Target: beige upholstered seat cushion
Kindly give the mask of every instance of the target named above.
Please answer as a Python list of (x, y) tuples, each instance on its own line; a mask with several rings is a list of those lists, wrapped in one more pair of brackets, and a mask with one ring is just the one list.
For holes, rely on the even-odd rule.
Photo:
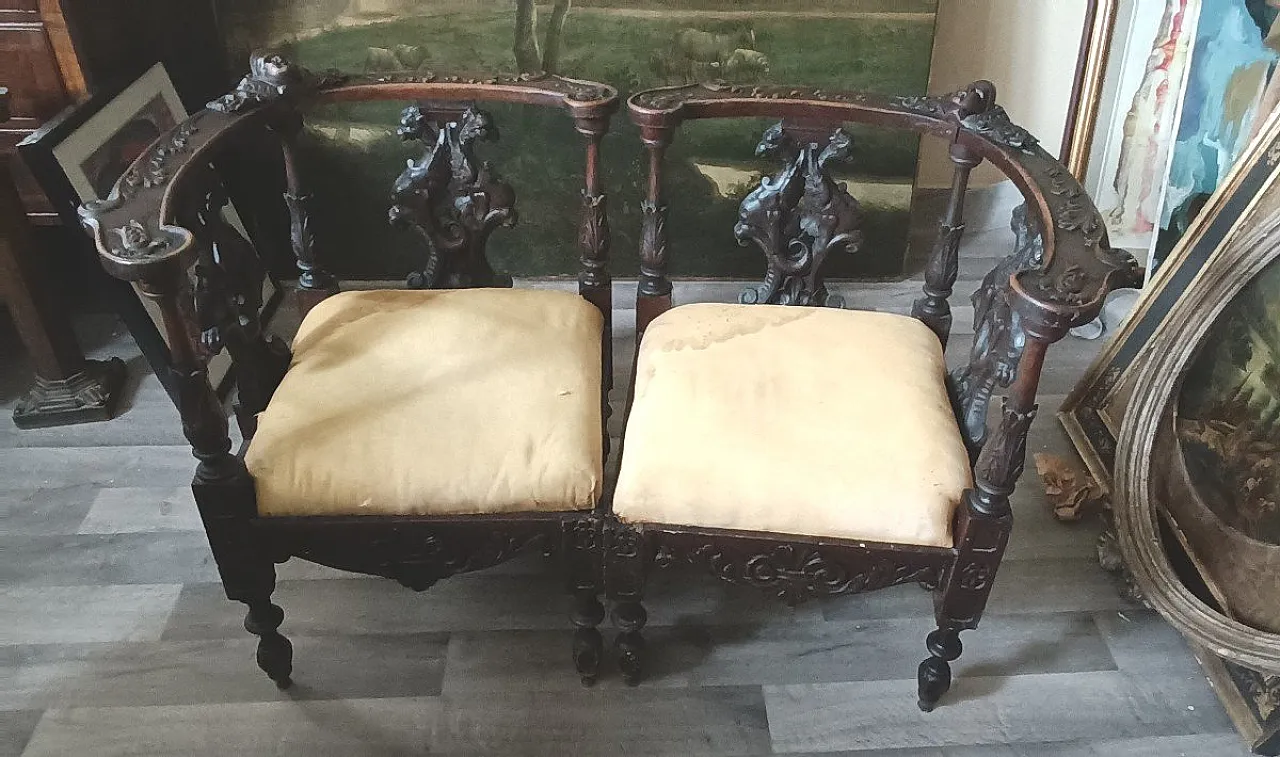
[(613, 511), (625, 521), (821, 536), (915, 545), (952, 546), (951, 519), (972, 474), (945, 388), (945, 362), (938, 339), (918, 320), (898, 315), (829, 309), (750, 305), (693, 304), (664, 312), (647, 328), (640, 350), (633, 407), (626, 427), (620, 475)]
[(245, 461), (256, 483), (259, 513), (266, 516), (307, 515), (435, 515), (590, 509), (598, 499), (602, 480), (601, 351), (602, 315), (588, 303), (572, 293), (513, 289), (343, 292), (320, 303), (306, 316), (295, 338), (293, 363), (259, 422)]

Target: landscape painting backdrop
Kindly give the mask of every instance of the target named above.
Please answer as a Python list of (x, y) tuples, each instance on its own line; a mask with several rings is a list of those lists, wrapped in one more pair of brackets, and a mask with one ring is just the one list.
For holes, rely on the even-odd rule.
[[(746, 83), (776, 82), (910, 95), (927, 90), (937, 0), (561, 0), (539, 6), (526, 0), (220, 0), (220, 15), (234, 67), (244, 69), (251, 49), (277, 49), (311, 69), (379, 73), (425, 71), (492, 73), (541, 70), (611, 83), (625, 95), (645, 87), (717, 79)], [(385, 222), (391, 182), (415, 151), (394, 136), (401, 103), (326, 106), (308, 114), (307, 167), (316, 198), (318, 232), (337, 237), (342, 256), (325, 264), (344, 277), (379, 278), (406, 273), (420, 262), (414, 237), (390, 229)], [(518, 275), (567, 275), (576, 272), (575, 228), (583, 158), (582, 141), (564, 114), (519, 106), (487, 106), (499, 126), (501, 141), (481, 147), (482, 154), (518, 191), (518, 228), (496, 232), (489, 247), (496, 268)], [(673, 273), (691, 276), (755, 278), (764, 271), (760, 253), (738, 247), (731, 236), (738, 203), (773, 165), (753, 159), (754, 146), (768, 122), (737, 121), (696, 123), (684, 129), (669, 153)], [(853, 128), (856, 150), (842, 178), (865, 207), (867, 243), (855, 259), (829, 259), (831, 276), (880, 278), (901, 275), (919, 141), (914, 135)], [(640, 209), (646, 165), (636, 129), (619, 113), (604, 150), (617, 276), (636, 271)]]

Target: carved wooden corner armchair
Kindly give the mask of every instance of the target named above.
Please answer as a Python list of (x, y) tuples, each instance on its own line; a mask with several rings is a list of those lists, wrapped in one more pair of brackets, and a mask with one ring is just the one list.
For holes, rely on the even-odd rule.
[[(192, 487), (227, 595), (247, 605), (246, 629), (260, 637), (257, 663), (282, 688), (291, 684), (291, 645), (279, 631), (284, 612), (271, 602), (277, 564), (295, 556), (331, 567), (392, 578), (417, 591), (451, 575), (493, 566), (528, 548), (561, 555), (574, 605), (573, 659), (585, 683), (594, 680), (601, 654), (597, 507), (602, 488), (611, 306), (606, 257), (610, 240), (598, 150), (618, 100), (609, 86), (548, 76), (474, 79), (438, 75), (371, 78), (311, 74), (277, 56), (256, 54), (241, 85), (161, 138), (125, 173), (108, 200), (81, 209), (108, 272), (137, 284), (159, 304), (172, 349), (182, 422), (198, 463)], [(313, 235), (297, 145), (307, 104), (376, 100), (409, 101), (398, 132), (425, 148), (395, 181), (389, 220), (420, 233), (429, 254), (407, 290), (342, 292), (322, 265), (324, 240)], [(562, 108), (586, 142), (578, 293), (506, 289), (484, 257), (488, 233), (516, 222), (514, 190), (477, 157), (478, 143), (496, 137), (492, 118), (473, 104), (488, 101)], [(283, 154), (283, 196), (290, 218), (305, 317), (291, 349), (265, 334), (258, 317), (261, 266), (254, 249), (222, 214), (227, 198), (210, 163), (249, 133), (277, 141)], [(235, 361), (236, 417), (246, 444), (233, 452), (226, 415), (206, 375), (206, 360), (226, 345)]]
[[(651, 160), (637, 300), (638, 351), (618, 477), (606, 530), (605, 584), (614, 609), (620, 667), (632, 683), (643, 673), (644, 582), (651, 568), (681, 561), (704, 567), (723, 580), (757, 586), (790, 602), (918, 582), (934, 590), (937, 627), (927, 638), (928, 656), (919, 667), (919, 705), (930, 711), (950, 686), (950, 663), (962, 653), (959, 632), (978, 625), (1012, 526), (1009, 497), (1021, 472), (1045, 348), (1097, 314), (1108, 290), (1133, 278), (1133, 260), (1109, 248), (1101, 218), (1077, 182), (995, 103), (995, 87), (982, 80), (951, 96), (892, 98), (787, 87), (750, 87), (710, 84), (643, 91), (629, 98), (630, 117), (639, 125)], [(839, 127), (850, 122), (915, 131), (947, 140), (955, 167), (952, 192), (912, 316), (844, 310), (822, 283), (821, 268), (827, 254), (854, 254), (862, 243), (859, 203), (831, 175), (830, 166), (848, 157), (851, 137)], [(666, 262), (679, 237), (668, 233), (663, 156), (685, 120), (763, 116), (783, 120), (765, 133), (756, 154), (776, 157), (783, 165), (743, 201), (733, 234), (741, 244), (759, 246), (768, 263), (763, 284), (745, 291), (740, 303), (673, 306)], [(957, 276), (965, 194), (970, 173), (984, 158), (1011, 178), (1027, 199), (1014, 218), (1016, 250), (988, 274), (974, 298), (976, 333), (968, 364), (948, 377), (943, 353), (952, 322), (948, 300)], [(1004, 390), (1003, 406), (988, 427), (988, 403)]]

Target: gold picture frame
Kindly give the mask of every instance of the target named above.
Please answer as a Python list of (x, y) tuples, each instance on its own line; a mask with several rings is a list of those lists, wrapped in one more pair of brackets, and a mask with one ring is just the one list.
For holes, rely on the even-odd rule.
[(1103, 93), (1107, 66), (1110, 58), (1120, 0), (1090, 0), (1086, 11), (1082, 41), (1072, 92), (1072, 107), (1069, 114), (1059, 159), (1077, 179), (1083, 183), (1092, 150)]
[(1249, 215), (1266, 189), (1280, 179), (1280, 109), (1270, 115), (1259, 133), (1166, 260), (1145, 287), (1133, 309), (1066, 398), (1056, 415), (1095, 479), (1104, 490), (1110, 492), (1121, 421), (1133, 388), (1133, 379), (1147, 352), (1152, 335), (1181, 295), (1198, 279), (1205, 265), (1217, 250), (1247, 229)]

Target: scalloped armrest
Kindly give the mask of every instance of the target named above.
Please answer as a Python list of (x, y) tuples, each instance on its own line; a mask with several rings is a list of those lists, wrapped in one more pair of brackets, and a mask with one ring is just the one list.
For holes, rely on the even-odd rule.
[(998, 153), (986, 155), (1018, 185), (1039, 224), (1044, 249), (1038, 266), (1012, 273), (1009, 284), (1012, 306), (1019, 311), (1029, 335), (1053, 341), (1062, 337), (1068, 329), (1096, 319), (1110, 290), (1141, 287), (1144, 271), (1129, 253), (1109, 247), (1104, 220), (1080, 183), (1027, 132), (1011, 123), (1001, 107), (964, 120), (958, 141), (962, 143), (979, 140), (1008, 148)]

